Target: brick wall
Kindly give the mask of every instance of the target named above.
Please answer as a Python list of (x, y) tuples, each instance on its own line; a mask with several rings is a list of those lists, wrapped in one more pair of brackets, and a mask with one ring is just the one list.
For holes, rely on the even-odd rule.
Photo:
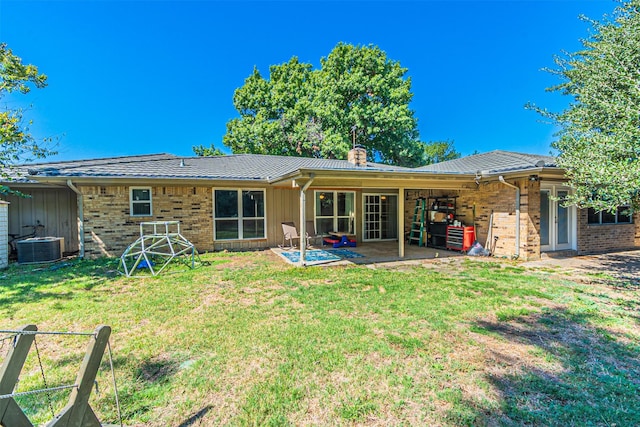
[(526, 252), (525, 259), (539, 259), (541, 254), (540, 247), (540, 181), (521, 181), (525, 188), (522, 192), (522, 209), (524, 212), (526, 206), (527, 217), (522, 224), (525, 228), (521, 232), (521, 236), (526, 236), (526, 240), (523, 240), (524, 248)]
[[(483, 246), (487, 245), (498, 256), (512, 257), (515, 253), (515, 190), (499, 182), (485, 184), (481, 183), (475, 190), (408, 190), (405, 194), (405, 217), (406, 231), (408, 232), (413, 216), (415, 201), (418, 197), (439, 196), (457, 196), (457, 212), (456, 219), (460, 220), (466, 225), (476, 225), (476, 238)], [(640, 248), (640, 212), (634, 215), (633, 224), (615, 224), (605, 225), (587, 224), (587, 210), (577, 210), (577, 246), (579, 254), (584, 254)], [(521, 190), (520, 239), (519, 258), (524, 259), (536, 259), (540, 257), (540, 182), (522, 179), (508, 182), (519, 186)], [(487, 243), (490, 219), (493, 212), (492, 237)], [(499, 237), (494, 243), (494, 237)], [(495, 249), (491, 247), (495, 243)], [(473, 214), (475, 207), (475, 218)]]
[[(464, 190), (460, 192), (459, 204), (466, 222), (472, 222), (474, 203), (476, 215), (475, 219), (477, 239), (482, 245), (490, 246), (495, 256), (502, 257), (513, 257), (516, 253), (516, 190), (499, 182), (487, 183), (481, 183), (476, 190)], [(539, 227), (540, 221), (540, 200), (539, 193), (540, 189), (539, 182), (522, 179), (518, 181), (508, 180), (511, 184), (517, 185), (520, 189), (520, 223), (518, 224), (520, 233), (519, 254), (519, 259), (536, 259), (540, 257)], [(491, 233), (488, 232), (491, 223)], [(490, 234), (489, 242), (486, 238)]]
[(182, 235), (194, 244), (199, 251), (213, 251), (212, 222), (212, 193), (210, 187), (152, 186), (152, 206), (153, 216), (145, 217), (130, 217), (129, 186), (77, 186), (83, 195), (85, 238), (85, 254), (88, 259), (103, 256), (120, 256), (128, 246), (139, 237), (139, 223), (146, 221), (180, 221)]
[[(162, 221), (177, 220), (181, 222), (182, 235), (195, 244), (200, 252), (225, 249), (238, 250), (274, 246), (282, 242), (281, 222), (291, 220), (298, 222), (298, 192), (290, 189), (267, 189), (267, 239), (248, 241), (213, 242), (212, 187), (152, 186), (153, 217), (131, 217), (129, 210), (129, 186), (78, 186), (83, 195), (85, 227), (85, 253), (88, 258), (103, 256), (120, 256), (125, 249), (139, 237), (139, 223), (143, 221)], [(408, 234), (417, 197), (440, 196), (457, 196), (457, 219), (468, 225), (476, 225), (476, 239), (484, 246), (487, 242), (490, 219), (493, 213), (492, 236), (498, 238), (493, 249), (496, 256), (512, 257), (515, 253), (515, 190), (499, 182), (481, 184), (474, 190), (406, 190), (405, 195), (405, 230)], [(586, 211), (578, 211), (578, 253), (591, 253), (640, 247), (640, 214), (635, 215), (633, 225), (587, 225)], [(520, 259), (535, 259), (540, 257), (539, 233), (540, 221), (540, 182), (523, 180), (509, 181), (521, 188)], [(314, 218), (311, 209), (307, 217)], [(490, 249), (494, 242), (493, 237), (489, 242)]]
[(640, 212), (634, 215), (632, 224), (588, 224), (587, 209), (578, 210), (578, 254), (586, 254), (638, 248), (640, 245)]
[[(498, 182), (492, 183), (481, 183), (476, 189), (468, 190), (409, 190), (405, 192), (405, 231), (408, 232), (413, 216), (415, 205), (415, 201), (418, 197), (439, 196), (457, 196), (456, 209), (456, 218), (466, 225), (476, 225), (476, 238), (484, 247), (487, 242), (490, 221), (492, 225), (491, 238), (487, 245), (497, 257), (511, 257), (515, 255), (516, 205), (516, 190)], [(540, 221), (540, 192), (539, 182), (522, 179), (518, 181), (508, 181), (513, 184), (518, 185), (521, 190), (520, 238), (519, 255), (520, 259), (535, 259), (540, 257), (539, 231)], [(495, 236), (499, 238), (494, 241)]]
[(5, 268), (8, 264), (8, 208), (9, 204), (5, 202), (0, 201), (0, 268)]

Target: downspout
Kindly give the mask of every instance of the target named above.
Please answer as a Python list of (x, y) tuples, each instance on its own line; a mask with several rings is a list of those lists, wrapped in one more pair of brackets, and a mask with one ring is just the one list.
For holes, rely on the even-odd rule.
[(77, 206), (78, 216), (77, 221), (78, 219), (79, 249), (79, 258), (83, 259), (85, 256), (85, 244), (84, 229), (83, 200), (83, 196), (81, 192), (73, 184), (71, 180), (67, 180), (67, 185), (70, 189), (76, 193), (77, 197)]
[(520, 188), (517, 186), (509, 183), (505, 181), (503, 176), (501, 174), (499, 177), (499, 181), (505, 185), (512, 188), (516, 189), (516, 202), (515, 200), (516, 208), (516, 218), (515, 241), (515, 253), (514, 257), (515, 259), (519, 258), (520, 244), (520, 211), (521, 199)]
[(300, 191), (300, 236), (299, 240), (300, 248), (300, 258), (299, 262), (301, 266), (306, 266), (306, 191), (309, 187), (313, 181), (315, 176), (314, 174), (310, 174), (310, 178), (303, 186)]
[(401, 186), (398, 190), (398, 257), (402, 259), (405, 255), (405, 233), (404, 229), (405, 225), (405, 216), (404, 212), (405, 208), (405, 188)]

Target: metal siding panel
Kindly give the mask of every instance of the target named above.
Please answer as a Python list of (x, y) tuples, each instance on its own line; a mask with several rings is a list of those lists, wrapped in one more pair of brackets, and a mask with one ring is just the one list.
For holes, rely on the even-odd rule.
[(45, 190), (43, 192), (42, 203), (38, 206), (42, 215), (41, 223), (45, 226), (44, 234), (48, 236), (60, 236), (59, 216), (60, 206), (59, 201), (60, 193), (59, 191)]
[[(48, 211), (47, 207), (51, 205), (51, 193), (57, 190), (34, 190), (32, 193), (31, 220), (30, 224), (32, 225), (40, 223), (45, 226), (43, 233), (48, 233), (54, 231), (47, 228), (47, 223)], [(55, 205), (52, 205), (51, 208), (54, 212), (56, 209)]]
[(277, 224), (279, 219), (277, 209), (281, 202), (281, 195), (278, 189), (267, 188), (266, 191), (266, 213), (267, 217), (266, 220), (267, 224), (266, 225), (267, 241), (269, 246), (273, 246), (277, 245)]
[(267, 246), (276, 246), (282, 243), (282, 231), (281, 222), (293, 221), (299, 229), (299, 192), (297, 189), (271, 188), (267, 190), (267, 199), (268, 203), (267, 210)]
[(23, 234), (31, 230), (22, 228), (26, 225), (34, 225), (38, 222), (46, 227), (41, 234), (45, 236), (64, 237), (65, 245), (65, 251), (78, 251), (77, 220), (77, 208), (75, 194), (66, 189), (58, 188), (56, 189), (35, 189), (23, 190), (23, 193), (31, 195), (30, 198), (11, 196), (7, 197), (7, 201), (11, 202), (9, 212), (9, 234)]
[[(56, 203), (58, 208), (56, 212), (57, 235), (65, 238), (65, 251), (77, 251), (79, 246), (78, 237), (77, 214), (77, 201), (76, 194), (70, 191), (61, 191), (57, 193)], [(49, 218), (49, 223), (52, 223)]]
[(70, 243), (68, 246), (65, 239), (65, 250), (79, 250), (79, 233), (77, 197), (76, 193), (69, 193), (69, 203), (70, 209), (68, 221), (69, 225), (68, 233), (70, 237)]

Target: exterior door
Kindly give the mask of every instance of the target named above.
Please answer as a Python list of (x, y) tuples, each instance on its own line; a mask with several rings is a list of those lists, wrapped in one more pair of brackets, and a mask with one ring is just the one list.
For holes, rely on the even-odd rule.
[(364, 226), (363, 240), (367, 241), (386, 240), (393, 240), (397, 239), (397, 234), (398, 196), (394, 194), (363, 194), (364, 216), (363, 226)]
[(540, 239), (541, 251), (551, 251), (576, 249), (576, 210), (574, 206), (565, 207), (562, 202), (569, 194), (569, 189), (560, 185), (546, 185), (541, 188), (540, 195)]

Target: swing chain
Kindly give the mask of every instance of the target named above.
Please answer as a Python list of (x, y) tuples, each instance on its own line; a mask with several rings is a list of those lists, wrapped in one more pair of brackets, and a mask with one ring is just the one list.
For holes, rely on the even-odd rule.
[[(45, 392), (47, 396), (47, 402), (53, 417), (56, 417), (53, 408), (50, 392), (55, 391), (79, 387), (78, 384), (58, 386), (59, 387), (49, 388), (47, 382), (41, 357), (35, 335), (77, 335), (92, 336), (97, 340), (99, 335), (98, 331), (92, 333), (64, 332), (47, 332), (27, 330), (0, 330), (0, 334), (10, 334), (0, 337), (0, 351), (4, 348), (6, 341), (13, 339), (12, 346), (16, 347), (20, 335), (34, 335), (33, 343), (35, 347), (38, 362), (45, 389), (39, 390), (33, 390), (16, 393), (17, 387), (20, 380), (16, 378), (12, 394), (8, 394), (0, 395), (0, 400), (39, 393)], [(124, 426), (123, 425), (122, 415), (119, 401), (111, 345), (108, 339), (106, 343), (108, 350), (109, 362), (113, 383), (117, 413), (120, 427)], [(94, 379), (96, 394), (100, 393), (97, 380)]]
[[(34, 337), (34, 344), (38, 361), (45, 389), (48, 389), (48, 387), (40, 355), (37, 343), (35, 336)], [(44, 394), (46, 394), (47, 400), (48, 405), (51, 411), (52, 416), (55, 417), (55, 412), (54, 412), (51, 400), (51, 396), (49, 392), (48, 391)]]
[(112, 376), (114, 391), (115, 396), (115, 400), (120, 427), (123, 427), (122, 415), (118, 396), (118, 392), (114, 368), (112, 352), (110, 342), (108, 339), (107, 343), (107, 347), (108, 351), (110, 368)]
[(7, 335), (1, 338), (0, 339), (0, 350), (1, 352), (4, 348), (6, 341), (10, 340), (14, 341), (12, 342), (12, 346), (16, 347), (15, 346), (17, 339), (18, 334), (10, 334), (12, 335)]

